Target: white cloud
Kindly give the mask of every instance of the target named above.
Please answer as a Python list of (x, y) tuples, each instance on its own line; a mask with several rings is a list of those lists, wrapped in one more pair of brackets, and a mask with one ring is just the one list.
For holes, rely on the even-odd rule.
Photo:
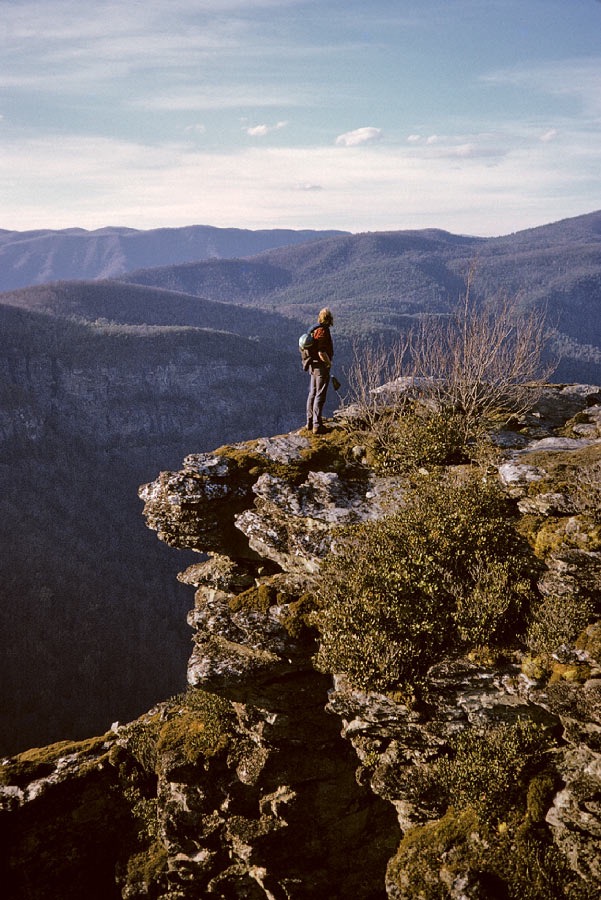
[(418, 134), (410, 134), (407, 138), (407, 142), (410, 143), (419, 143), (422, 137)]
[(366, 126), (339, 135), (336, 139), (336, 145), (349, 147), (372, 143), (378, 140), (382, 137), (382, 130), (378, 128), (370, 126)]
[(503, 157), (512, 151), (517, 145), (521, 145), (524, 139), (522, 134), (516, 135), (510, 132), (483, 132), (481, 133), (453, 134), (433, 134), (424, 139), (417, 135), (410, 136), (412, 140), (407, 141), (412, 147), (406, 151), (414, 158), (431, 159), (495, 159)]
[(540, 135), (539, 140), (544, 143), (552, 142), (558, 135), (558, 130), (554, 128), (550, 128), (542, 134)]
[[(112, 0), (96, 0), (92, 3), (76, 3), (72, 0), (18, 0), (2, 4), (2, 28), (0, 32), (0, 85), (25, 91), (62, 92), (66, 95), (95, 95), (108, 85), (129, 96), (129, 102), (152, 108), (166, 108), (165, 101), (153, 104), (149, 71), (156, 75), (168, 102), (172, 93), (179, 95), (175, 87), (196, 80), (209, 86), (203, 93), (210, 95), (217, 79), (222, 85), (224, 70), (236, 71), (238, 62), (269, 49), (285, 52), (269, 31), (264, 30), (255, 15), (258, 11), (298, 5), (301, 0), (152, 0), (127, 4)], [(260, 102), (261, 93), (269, 94), (269, 86), (258, 83), (255, 91), (244, 91), (253, 96), (257, 106), (269, 105)]]
[(274, 131), (280, 130), (286, 127), (288, 123), (285, 121), (280, 121), (273, 125), (262, 124), (248, 127), (244, 129), (247, 134), (252, 137), (262, 137)]

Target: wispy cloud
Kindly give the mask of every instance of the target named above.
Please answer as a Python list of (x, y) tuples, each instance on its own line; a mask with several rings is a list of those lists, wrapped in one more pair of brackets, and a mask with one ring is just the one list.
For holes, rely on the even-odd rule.
[(407, 143), (411, 145), (413, 155), (431, 159), (493, 159), (505, 156), (511, 151), (512, 143), (515, 147), (516, 138), (506, 134), (499, 134), (482, 133), (484, 134), (452, 135), (432, 134), (424, 138), (415, 133), (408, 136)]
[(203, 135), (207, 132), (206, 126), (202, 123), (198, 123), (187, 126), (183, 129), (185, 134), (199, 135)]
[(202, 84), (178, 87), (172, 91), (146, 95), (130, 101), (129, 106), (141, 109), (159, 111), (197, 111), (202, 110), (257, 109), (303, 106), (310, 100), (294, 89), (288, 90), (268, 87), (254, 88), (242, 83), (231, 83), (233, 84), (209, 85)]
[[(228, 55), (248, 54), (270, 43), (254, 14), (314, 2), (310, 0), (148, 0), (143, 4), (127, 4), (106, 0), (77, 4), (70, 0), (19, 0), (18, 3), (2, 3), (2, 30), (0, 37), (0, 85), (27, 90), (34, 88), (46, 92), (61, 90), (71, 94), (81, 93), (128, 76), (145, 75), (151, 70), (163, 74), (164, 81), (173, 70), (198, 74), (203, 63), (221, 69)], [(132, 86), (130, 93), (143, 93), (139, 82)]]
[(512, 68), (489, 73), (482, 80), (492, 85), (510, 85), (557, 97), (572, 98), (590, 115), (601, 116), (601, 56), (582, 59), (569, 59)]
[[(248, 227), (272, 227), (276, 220), (282, 227), (333, 227), (362, 230), (436, 226), (476, 234), (501, 234), (515, 229), (517, 209), (521, 228), (589, 211), (568, 198), (574, 173), (565, 174), (558, 163), (567, 150), (535, 139), (527, 146), (498, 159), (498, 168), (489, 166), (489, 160), (457, 145), (454, 156), (440, 152), (441, 146), (403, 147), (365, 145), (360, 153), (342, 154), (335, 146), (316, 148), (277, 148), (260, 145), (235, 153), (203, 152), (183, 142), (154, 147), (123, 141), (72, 138), (5, 143), (6, 175), (0, 186), (6, 202), (20, 213), (11, 228), (37, 228), (42, 217), (46, 227), (65, 227), (76, 224), (91, 228), (120, 223), (142, 228), (205, 221), (225, 227), (245, 222)], [(597, 182), (593, 157), (579, 157), (579, 178)], [(58, 193), (62, 199), (56, 220), (50, 218), (45, 204)], [(132, 185), (143, 185), (144, 205), (140, 204), (140, 191), (132, 191)]]
[(350, 147), (373, 143), (381, 139), (382, 135), (382, 129), (371, 126), (366, 126), (342, 134), (337, 137), (335, 141), (336, 145)]

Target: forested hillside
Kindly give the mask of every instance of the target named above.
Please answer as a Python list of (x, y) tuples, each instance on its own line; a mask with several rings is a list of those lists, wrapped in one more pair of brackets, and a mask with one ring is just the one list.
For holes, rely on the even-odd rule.
[(473, 269), (473, 297), (480, 301), (512, 297), (524, 304), (544, 309), (556, 334), (556, 351), (563, 357), (557, 377), (567, 380), (591, 379), (601, 363), (601, 211), (585, 216), (499, 238), (486, 239), (457, 236), (440, 231), (373, 233), (335, 237), (313, 244), (268, 251), (250, 260), (213, 260), (201, 263), (150, 269), (125, 276), (126, 281), (165, 287), (216, 300), (273, 310), (301, 321), (312, 322), (318, 307), (328, 304), (336, 311), (336, 333), (350, 337), (368, 333), (393, 334), (409, 326), (418, 313), (446, 313), (464, 293), (468, 272)]
[(206, 328), (261, 340), (268, 331), (275, 332), (284, 350), (294, 349), (293, 339), (298, 329), (288, 318), (279, 314), (273, 315), (260, 308), (240, 306), (234, 310), (230, 304), (183, 293), (115, 281), (104, 280), (95, 282), (83, 281), (58, 282), (47, 285), (32, 286), (0, 295), (0, 305), (43, 314), (49, 319), (61, 320), (70, 325), (87, 323), (103, 329), (106, 335), (124, 325), (154, 327)]

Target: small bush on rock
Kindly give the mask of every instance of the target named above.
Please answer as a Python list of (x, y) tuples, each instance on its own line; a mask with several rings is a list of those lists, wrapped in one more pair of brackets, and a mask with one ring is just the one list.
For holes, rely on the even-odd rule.
[(422, 466), (447, 465), (463, 462), (469, 460), (468, 445), (469, 436), (465, 419), (461, 414), (451, 411), (414, 410), (391, 418), (387, 428), (382, 428), (375, 433), (374, 450), (376, 462), (383, 470), (395, 473), (403, 473)]
[(526, 641), (527, 645), (535, 654), (549, 657), (563, 645), (571, 644), (588, 624), (594, 616), (594, 605), (590, 599), (576, 595), (566, 594), (561, 596), (553, 595), (547, 597), (534, 609), (531, 621), (527, 632)]
[(396, 855), (388, 864), (387, 881), (390, 896), (400, 887), (400, 896), (439, 900), (452, 895), (513, 900), (593, 900), (586, 885), (577, 882), (563, 855), (556, 846), (545, 819), (560, 781), (551, 763), (555, 741), (550, 731), (528, 719), (464, 731), (456, 737), (448, 755), (428, 767), (427, 777), (413, 781), (412, 799), (419, 803), (422, 798), (415, 788), (426, 791), (429, 807), (433, 793), (439, 799), (441, 818), (406, 831)]
[(423, 900), (448, 900), (450, 896), (503, 900), (593, 900), (595, 887), (588, 891), (585, 885), (576, 883), (572, 871), (546, 831), (541, 828), (509, 828), (500, 832), (489, 830), (484, 840), (479, 831), (480, 823), (472, 810), (459, 811), (451, 809), (442, 818), (411, 830), (404, 836), (397, 853), (388, 865), (387, 882), (389, 896), (414, 897)]
[(388, 690), (423, 673), (442, 652), (470, 642), (497, 642), (519, 629), (531, 592), (531, 555), (515, 530), (507, 501), (495, 482), (487, 481), (479, 471), (469, 470), (461, 476), (445, 473), (423, 477), (406, 495), (403, 507), (392, 517), (343, 530), (323, 567), (321, 607), (315, 618), (320, 634), (320, 648), (315, 662), (322, 671), (346, 673), (354, 685), (364, 689)]
[(575, 500), (576, 506), (579, 512), (590, 515), (595, 524), (601, 524), (601, 461), (598, 461), (578, 470), (575, 491)]
[(525, 813), (530, 779), (538, 771), (552, 742), (550, 736), (541, 726), (526, 720), (519, 720), (513, 724), (503, 724), (483, 729), (471, 729), (460, 734), (455, 741), (452, 755), (438, 763), (438, 777), (446, 789), (449, 805), (458, 809), (473, 808), (482, 822), (492, 823), (506, 819), (519, 802), (523, 803)]
[(478, 557), (475, 561), (467, 584), (458, 583), (455, 590), (456, 605), (453, 617), (459, 636), (464, 643), (480, 647), (490, 642), (492, 636), (501, 636), (511, 624), (514, 614), (518, 616), (522, 600), (529, 599), (533, 593), (529, 577), (516, 577), (512, 559), (502, 559), (482, 560)]

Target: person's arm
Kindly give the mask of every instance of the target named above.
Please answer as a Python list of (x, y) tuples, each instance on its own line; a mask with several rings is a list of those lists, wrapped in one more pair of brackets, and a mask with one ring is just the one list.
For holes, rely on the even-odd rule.
[(325, 363), (328, 368), (331, 368), (331, 360), (328, 354), (324, 351), (319, 351), (318, 354), (320, 360)]

